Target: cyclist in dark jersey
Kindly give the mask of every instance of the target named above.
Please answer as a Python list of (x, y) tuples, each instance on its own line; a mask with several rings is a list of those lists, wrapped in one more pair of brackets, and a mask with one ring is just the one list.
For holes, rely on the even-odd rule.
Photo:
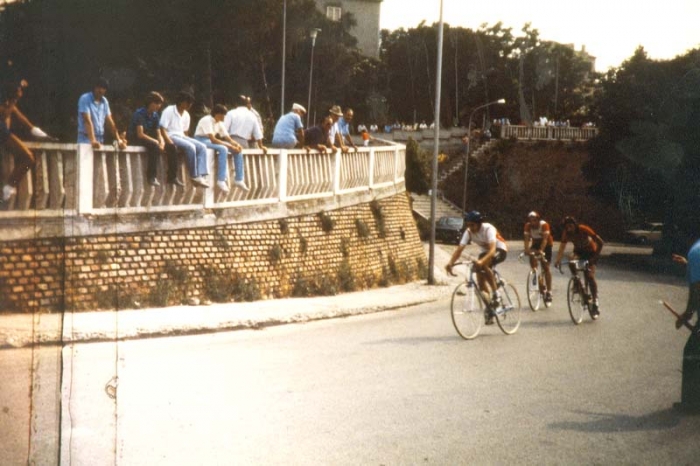
[[(593, 301), (591, 316), (595, 319), (599, 316), (598, 288), (595, 278), (596, 265), (604, 244), (602, 238), (598, 235), (589, 226), (577, 223), (574, 217), (566, 216), (562, 223), (564, 230), (562, 234), (560, 245), (555, 264), (559, 268), (567, 244), (570, 240), (574, 246), (573, 257), (579, 259), (589, 261), (589, 268), (584, 273), (589, 282)], [(575, 269), (574, 263), (569, 265), (573, 273)]]

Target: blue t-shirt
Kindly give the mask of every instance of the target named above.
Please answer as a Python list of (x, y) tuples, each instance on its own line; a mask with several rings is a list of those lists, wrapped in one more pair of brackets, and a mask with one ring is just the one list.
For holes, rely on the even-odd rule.
[(341, 117), (337, 122), (340, 134), (343, 136), (349, 135), (350, 133), (350, 124), (343, 118), (345, 117)]
[(160, 117), (157, 111), (149, 113), (146, 107), (141, 107), (135, 111), (128, 129), (128, 141), (132, 144), (139, 145), (139, 141), (137, 137), (137, 127), (142, 126), (145, 134), (153, 138), (158, 139), (158, 134)]
[(93, 92), (84, 93), (79, 99), (78, 104), (78, 143), (89, 143), (91, 142), (88, 136), (83, 119), (82, 114), (89, 113), (93, 126), (95, 137), (100, 143), (104, 143), (104, 125), (106, 117), (111, 114), (109, 104), (105, 96), (99, 102), (95, 102)]
[(700, 240), (697, 240), (690, 249), (687, 258), (688, 262), (687, 271), (687, 277), (689, 284), (692, 284), (700, 282)]
[(303, 128), (303, 125), (300, 116), (294, 112), (290, 112), (290, 113), (283, 115), (278, 121), (275, 127), (272, 140), (273, 144), (284, 144), (295, 143), (297, 142), (296, 133), (297, 130)]

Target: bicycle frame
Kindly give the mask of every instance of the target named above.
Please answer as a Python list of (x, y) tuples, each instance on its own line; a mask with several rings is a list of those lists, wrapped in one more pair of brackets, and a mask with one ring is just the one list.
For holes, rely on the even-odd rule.
[(533, 312), (539, 310), (542, 303), (547, 307), (551, 306), (551, 301), (547, 301), (546, 297), (547, 287), (545, 281), (545, 275), (544, 264), (548, 262), (542, 253), (533, 253), (527, 254), (524, 252), (518, 256), (518, 260), (522, 263), (525, 256), (532, 259), (536, 260), (536, 267), (532, 269), (532, 261), (527, 261), (530, 268), (526, 278), (526, 287), (528, 302), (530, 307)]
[[(589, 315), (593, 318), (591, 304), (592, 306), (592, 296), (590, 292), (590, 283), (588, 275), (589, 267), (589, 260), (571, 260), (561, 264), (562, 265), (574, 264), (573, 268), (570, 267), (572, 274), (567, 289), (567, 298), (570, 317), (575, 324), (580, 324), (583, 318), (582, 314), (584, 309), (588, 311)], [(583, 281), (578, 272), (583, 272)], [(559, 270), (563, 275), (564, 273), (560, 265)]]

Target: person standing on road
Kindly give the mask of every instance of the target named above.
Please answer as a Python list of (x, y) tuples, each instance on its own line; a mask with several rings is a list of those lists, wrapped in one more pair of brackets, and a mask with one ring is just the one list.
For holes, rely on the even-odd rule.
[[(697, 312), (700, 313), (700, 239), (697, 239), (691, 247), (686, 258), (677, 254), (672, 254), (672, 261), (682, 264), (687, 265), (687, 277), (689, 289), (688, 300), (685, 312), (680, 317), (676, 322), (676, 328), (679, 329), (685, 322), (689, 322), (692, 318), (693, 314)], [(700, 319), (695, 323), (695, 334), (700, 330)]]
[[(552, 303), (552, 279), (550, 267), (552, 256), (553, 240), (549, 223), (542, 219), (536, 211), (533, 211), (528, 214), (528, 219), (524, 226), (524, 251), (530, 258), (531, 269), (536, 270), (538, 260), (541, 261), (547, 289), (545, 295), (545, 303)], [(543, 256), (544, 260), (533, 257), (533, 253)]]
[[(591, 315), (592, 319), (596, 319), (600, 316), (597, 283), (595, 279), (596, 264), (600, 256), (604, 243), (601, 237), (587, 225), (579, 224), (574, 217), (566, 216), (562, 222), (564, 230), (562, 234), (560, 245), (555, 263), (556, 268), (560, 268), (567, 242), (571, 241), (574, 246), (573, 254), (575, 258), (588, 261), (589, 267), (584, 272), (589, 283), (593, 301)], [(573, 275), (575, 272), (575, 264), (571, 263), (569, 265)]]
[[(492, 224), (484, 222), (484, 217), (479, 211), (470, 211), (465, 216), (466, 229), (459, 244), (445, 268), (448, 273), (452, 275), (452, 268), (461, 255), (466, 246), (473, 241), (481, 248), (481, 252), (474, 265), (480, 290), (487, 293), (491, 292), (491, 304), (495, 310), (500, 306), (500, 299), (496, 291), (497, 287), (495, 276), (492, 269), (499, 263), (503, 262), (507, 256), (507, 246), (504, 239)], [(486, 325), (494, 323), (492, 317), (487, 320)]]

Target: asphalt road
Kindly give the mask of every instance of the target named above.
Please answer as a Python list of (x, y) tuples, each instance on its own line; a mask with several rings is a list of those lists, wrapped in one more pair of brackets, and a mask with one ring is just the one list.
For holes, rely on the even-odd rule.
[[(657, 302), (664, 298), (680, 309), (686, 301), (686, 288), (680, 279), (619, 270), (604, 264), (600, 269), (601, 320), (573, 326), (562, 299), (567, 277), (555, 274), (555, 306), (536, 313), (526, 311), (519, 333), (505, 337), (496, 326), (486, 327), (475, 341), (460, 340), (452, 327), (447, 301), (365, 316), (275, 327), (261, 330), (111, 343), (81, 344), (65, 349), (61, 449), (62, 464), (83, 465), (375, 464), (696, 464), (700, 448), (700, 417), (682, 416), (671, 408), (680, 399), (681, 359), (687, 333), (675, 330), (672, 318)], [(500, 266), (503, 276), (518, 285), (524, 307), (526, 266), (510, 261)], [(29, 349), (2, 352), (2, 370), (28, 363)], [(27, 447), (12, 456), (0, 449), (0, 464), (26, 464)], [(119, 375), (117, 400), (108, 397), (106, 385), (115, 372)]]

